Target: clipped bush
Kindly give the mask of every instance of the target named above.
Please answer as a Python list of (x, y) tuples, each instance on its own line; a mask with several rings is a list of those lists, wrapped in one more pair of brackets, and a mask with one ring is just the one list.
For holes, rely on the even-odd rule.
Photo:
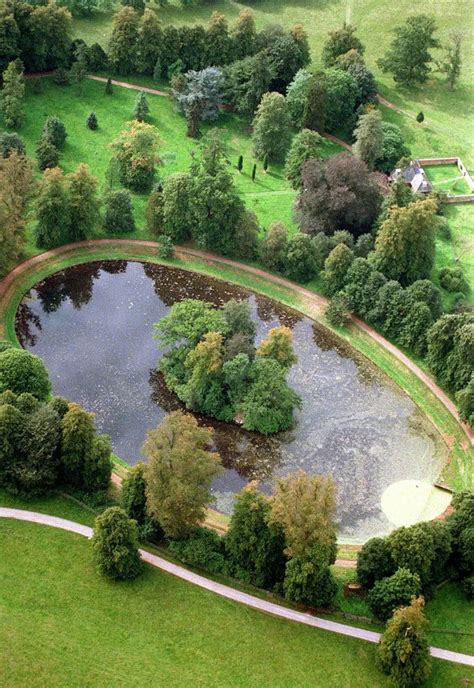
[(377, 581), (390, 576), (395, 572), (395, 564), (392, 557), (390, 546), (386, 538), (375, 537), (369, 540), (364, 544), (357, 557), (357, 577), (359, 582), (367, 589), (371, 589)]
[(325, 566), (319, 567), (312, 558), (303, 556), (296, 556), (289, 560), (286, 565), (286, 571), (283, 586), (285, 598), (289, 600), (302, 603), (314, 607), (318, 607), (327, 608), (331, 606), (337, 591), (337, 584), (329, 567)]
[(169, 551), (181, 561), (191, 566), (202, 569), (214, 574), (223, 573), (226, 568), (223, 541), (215, 532), (207, 528), (196, 528), (191, 531), (190, 536), (182, 539), (171, 540), (169, 546)]
[(16, 348), (8, 348), (0, 354), (0, 393), (9, 390), (17, 394), (21, 394), (24, 392), (29, 392), (38, 399), (45, 400), (51, 392), (51, 385), (47, 371), (41, 359), (37, 356), (25, 350)]
[(377, 581), (368, 596), (368, 602), (370, 610), (376, 618), (385, 621), (389, 618), (397, 608), (410, 603), (411, 598), (420, 594), (421, 590), (421, 585), (419, 576), (404, 568), (399, 568), (393, 575)]
[(96, 114), (92, 111), (88, 116), (86, 122), (86, 126), (91, 130), (96, 130), (98, 127), (98, 122)]
[(469, 293), (470, 289), (469, 284), (465, 278), (462, 269), (459, 267), (452, 268), (446, 267), (441, 269), (439, 273), (440, 286), (450, 293), (460, 292), (464, 295)]
[(138, 534), (136, 521), (128, 518), (126, 513), (119, 507), (110, 507), (97, 517), (96, 516), (92, 541), (93, 557), (98, 571), (109, 578), (120, 580), (133, 579), (142, 571), (142, 565), (138, 549)]

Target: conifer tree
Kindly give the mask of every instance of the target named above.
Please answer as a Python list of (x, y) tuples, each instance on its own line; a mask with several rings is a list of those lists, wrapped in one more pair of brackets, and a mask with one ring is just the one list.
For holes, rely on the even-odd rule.
[(359, 118), (357, 126), (354, 131), (355, 143), (353, 148), (355, 155), (365, 162), (369, 170), (373, 170), (375, 165), (376, 160), (382, 157), (384, 138), (381, 115), (379, 111), (373, 109)]
[(10, 128), (16, 128), (20, 127), (23, 121), (24, 117), (23, 101), (25, 88), (22, 66), (16, 61), (11, 61), (3, 74), (3, 87), (0, 93), (0, 105), (6, 126)]
[(257, 109), (253, 124), (253, 134), (252, 138), (254, 151), (257, 158), (264, 159), (266, 155), (270, 160), (274, 160), (278, 161), (283, 159), (289, 146), (291, 138), (291, 128), (292, 124), (284, 96), (279, 93), (265, 93)]
[(137, 120), (141, 122), (145, 121), (149, 112), (149, 107), (147, 99), (144, 91), (142, 89), (139, 93), (136, 99), (133, 116)]

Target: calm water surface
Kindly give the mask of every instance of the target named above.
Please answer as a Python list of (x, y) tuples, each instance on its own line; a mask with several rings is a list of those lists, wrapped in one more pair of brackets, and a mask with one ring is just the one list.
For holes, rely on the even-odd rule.
[(132, 464), (141, 459), (140, 450), (147, 430), (152, 429), (179, 403), (167, 390), (155, 369), (160, 356), (152, 336), (152, 327), (177, 301), (192, 297), (220, 305), (231, 298), (248, 299), (257, 325), (257, 342), (273, 327), (283, 324), (292, 328), (298, 364), (292, 368), (288, 381), (304, 399), (293, 430), (267, 438), (230, 425), (199, 419), (215, 428), (215, 443), (226, 469), (213, 488), (217, 508), (227, 513), (232, 510), (233, 497), (249, 479), (260, 479), (263, 490), (270, 491), (272, 478), (301, 468), (311, 473), (330, 473), (338, 485), (338, 511), (341, 539), (357, 541), (388, 532), (392, 527), (380, 509), (381, 494), (391, 483), (404, 479), (436, 480), (443, 460), (442, 443), (431, 425), (417, 410), (415, 404), (373, 366), (337, 338), (295, 311), (238, 287), (183, 270), (135, 262), (109, 261), (91, 263), (66, 269), (41, 282), (24, 297), (17, 314), (17, 334), (23, 346), (42, 357), (49, 370), (55, 393), (76, 401), (95, 414), (97, 427), (111, 436), (115, 453)]

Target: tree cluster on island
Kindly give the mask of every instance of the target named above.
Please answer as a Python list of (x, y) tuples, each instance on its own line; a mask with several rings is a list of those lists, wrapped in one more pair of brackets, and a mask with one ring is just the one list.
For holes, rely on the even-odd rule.
[(167, 385), (190, 410), (228, 422), (239, 422), (246, 429), (268, 434), (288, 429), (292, 426), (294, 409), (301, 406), (301, 399), (289, 386), (286, 379), (289, 370), (297, 359), (293, 351), (291, 330), (284, 326), (272, 329), (256, 348), (255, 341), (256, 331), (247, 302), (228, 301), (220, 310), (202, 301), (187, 299), (172, 306), (169, 313), (154, 325), (155, 336), (161, 347), (171, 347), (160, 359), (159, 367)]

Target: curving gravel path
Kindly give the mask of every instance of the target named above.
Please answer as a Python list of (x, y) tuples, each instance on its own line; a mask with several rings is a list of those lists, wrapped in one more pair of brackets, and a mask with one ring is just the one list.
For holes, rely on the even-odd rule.
[[(71, 253), (78, 249), (90, 248), (92, 250), (104, 246), (112, 246), (135, 249), (141, 247), (158, 251), (156, 242), (151, 241), (124, 239), (98, 239), (68, 244), (35, 256), (18, 265), (0, 281), (0, 311), (15, 290), (15, 280), (23, 273), (32, 267), (55, 257)], [(195, 249), (178, 246), (174, 248), (175, 255), (184, 259), (197, 258), (216, 265), (225, 265), (245, 272), (291, 290), (302, 297), (305, 302), (319, 315), (323, 313), (328, 303), (328, 299), (308, 289), (282, 277), (268, 273), (261, 269), (206, 252)], [(422, 381), (446, 408), (462, 427), (470, 443), (474, 446), (474, 433), (466, 423), (462, 423), (455, 404), (430, 376), (415, 364), (412, 360), (375, 330), (357, 317), (351, 315), (351, 320), (362, 330), (381, 346), (388, 351)], [(443, 432), (442, 428), (438, 429)]]
[[(324, 619), (275, 604), (211, 580), (144, 550), (140, 549), (140, 555), (145, 562), (159, 569), (177, 577), (221, 596), (252, 608), (284, 619), (374, 643), (378, 642), (381, 634), (370, 631)], [(36, 512), (11, 508), (0, 507), (0, 518), (8, 518), (40, 524), (68, 531), (90, 538), (93, 532), (92, 528), (72, 521)], [(433, 657), (469, 666), (474, 666), (474, 656), (454, 652), (431, 646), (430, 650)]]

